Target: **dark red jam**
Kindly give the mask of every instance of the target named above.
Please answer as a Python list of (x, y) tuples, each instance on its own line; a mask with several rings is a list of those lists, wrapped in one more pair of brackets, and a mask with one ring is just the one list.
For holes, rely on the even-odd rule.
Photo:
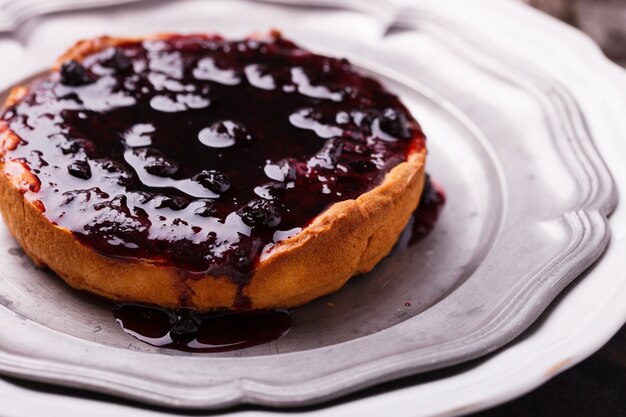
[(423, 191), (417, 208), (413, 214), (408, 225), (411, 236), (408, 243), (410, 245), (415, 244), (423, 239), (433, 230), (446, 201), (445, 193), (443, 188), (440, 184), (433, 180), (426, 173)]
[(441, 213), (446, 202), (445, 192), (442, 186), (426, 174), (425, 179), (424, 186), (418, 206), (412, 215), (407, 225), (399, 237), (397, 242), (391, 254), (393, 256), (405, 250), (421, 241), (432, 232)]
[(114, 306), (114, 316), (125, 332), (148, 344), (159, 347), (190, 352), (204, 353), (221, 352), (242, 349), (270, 342), (280, 338), (288, 332), (291, 326), (291, 316), (287, 310), (255, 310), (244, 312), (227, 312), (197, 313), (185, 309), (171, 310), (132, 304), (123, 304)]
[(313, 54), (274, 34), (263, 39), (228, 41), (218, 36), (174, 36), (168, 39), (125, 43), (90, 55), (81, 63), (67, 60), (60, 69), (32, 84), (26, 97), (4, 111), (2, 118), (20, 138), (18, 146), (4, 155), (4, 159), (22, 162), (42, 184), (25, 192), (25, 197), (37, 203), (49, 220), (73, 232), (81, 242), (108, 256), (155, 261), (191, 272), (227, 276), (243, 285), (247, 282), (262, 251), (296, 233), (334, 202), (356, 197), (375, 187), (392, 167), (406, 160), (409, 153), (425, 145), (420, 127), (402, 103), (373, 79), (358, 73), (348, 61)]

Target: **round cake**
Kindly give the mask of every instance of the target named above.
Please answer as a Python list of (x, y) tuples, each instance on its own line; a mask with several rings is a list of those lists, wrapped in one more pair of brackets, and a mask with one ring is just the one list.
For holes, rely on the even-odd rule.
[(78, 43), (60, 58), (51, 70), (27, 85), (15, 87), (6, 102), (0, 123), (0, 209), (11, 233), (37, 265), (50, 267), (71, 286), (115, 301), (147, 303), (170, 308), (185, 307), (201, 311), (219, 308), (256, 309), (297, 306), (341, 288), (351, 276), (369, 271), (390, 251), (418, 203), (424, 182), (425, 140), (422, 129), (399, 99), (374, 79), (357, 71), (347, 60), (322, 56), (308, 51), (274, 33), (230, 41), (216, 35), (158, 35), (139, 39), (103, 37)]

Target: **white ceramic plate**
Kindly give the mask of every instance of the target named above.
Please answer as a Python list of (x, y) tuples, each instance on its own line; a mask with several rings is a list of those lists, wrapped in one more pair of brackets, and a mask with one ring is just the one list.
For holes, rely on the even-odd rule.
[[(468, 235), (483, 237), (476, 240), (489, 249), (472, 251), (471, 258), (475, 260), (485, 256), (484, 262), (467, 276), (459, 275), (443, 288), (447, 291), (459, 283), (464, 283), (441, 302), (430, 307), (437, 297), (431, 298), (419, 309), (408, 314), (409, 319), (401, 323), (393, 322), (383, 323), (386, 329), (361, 338), (351, 337), (352, 341), (338, 345), (344, 348), (348, 344), (366, 343), (378, 335), (395, 341), (403, 341), (401, 335), (406, 333), (408, 322), (422, 329), (428, 325), (428, 315), (437, 317), (437, 312), (451, 313), (450, 306), (468, 308), (465, 298), (457, 298), (460, 303), (454, 301), (455, 294), (467, 290), (473, 281), (478, 286), (476, 295), (481, 293), (476, 276), (494, 279), (498, 275), (478, 272), (487, 265), (498, 266), (508, 273), (512, 271), (522, 278), (520, 286), (511, 285), (512, 281), (501, 280), (503, 287), (493, 287), (499, 281), (490, 281), (492, 286), (487, 286), (489, 294), (484, 294), (485, 300), (503, 300), (502, 306), (492, 301), (494, 308), (485, 316), (472, 323), (485, 327), (485, 318), (495, 319), (487, 322), (496, 324), (495, 337), (486, 337), (479, 332), (465, 344), (457, 344), (452, 355), (440, 346), (434, 357), (434, 364), (429, 365), (423, 350), (403, 350), (405, 354), (368, 365), (355, 367), (357, 378), (339, 378), (339, 385), (331, 385), (331, 392), (324, 391), (319, 383), (302, 392), (294, 394), (293, 387), (287, 387), (284, 396), (268, 398), (266, 393), (253, 384), (243, 384), (232, 391), (240, 396), (230, 398), (230, 403), (240, 400), (257, 401), (268, 403), (295, 403), (330, 397), (373, 382), (402, 374), (439, 367), (485, 353), (509, 340), (524, 328), (545, 308), (552, 298), (592, 260), (599, 254), (607, 237), (601, 213), (606, 213), (612, 204), (610, 181), (594, 151), (584, 124), (586, 122), (597, 145), (612, 146), (610, 141), (616, 135), (625, 131), (624, 126), (612, 125), (616, 120), (609, 118), (610, 111), (623, 111), (624, 105), (617, 100), (606, 106), (607, 111), (596, 113), (587, 108), (581, 98), (591, 99), (581, 94), (580, 83), (568, 82), (562, 73), (557, 72), (559, 83), (549, 67), (541, 62), (529, 62), (530, 52), (522, 53), (522, 45), (527, 45), (525, 40), (518, 40), (520, 50), (506, 51), (504, 47), (518, 46), (513, 37), (502, 45), (498, 45), (497, 39), (484, 40), (479, 32), (484, 31), (488, 34), (499, 33), (497, 29), (489, 29), (488, 21), (502, 22), (508, 19), (512, 22), (524, 22), (525, 9), (516, 10), (516, 6), (504, 6), (479, 1), (469, 9), (453, 2), (457, 7), (447, 7), (442, 11), (433, 6), (416, 6), (398, 15), (396, 29), (384, 38), (379, 37), (389, 26), (388, 18), (394, 14), (382, 15), (385, 19), (371, 18), (367, 15), (347, 11), (323, 10), (319, 9), (303, 14), (301, 10), (257, 7), (247, 3), (230, 2), (228, 8), (216, 2), (210, 4), (186, 2), (175, 6), (158, 6), (146, 14), (143, 10), (134, 5), (134, 13), (139, 12), (147, 22), (145, 26), (140, 25), (143, 32), (159, 29), (181, 30), (181, 19), (185, 20), (185, 30), (201, 30), (201, 22), (211, 21), (212, 27), (226, 33), (237, 33), (250, 31), (244, 26), (233, 28), (218, 22), (228, 22), (227, 16), (237, 12), (237, 7), (241, 8), (239, 16), (253, 15), (251, 22), (258, 24), (264, 19), (270, 18), (286, 30), (288, 35), (304, 42), (324, 44), (324, 39), (344, 39), (331, 48), (360, 58), (364, 65), (380, 72), (392, 74), (387, 82), (407, 99), (428, 130), (428, 121), (433, 120), (431, 137), (445, 137), (447, 132), (450, 143), (455, 145), (453, 150), (448, 150), (443, 143), (432, 141), (433, 173), (445, 175), (445, 166), (459, 167), (459, 156), (464, 154), (457, 149), (463, 143), (475, 143), (464, 152), (469, 158), (469, 167), (475, 167), (474, 177), (481, 179), (472, 189), (478, 188), (477, 194), (472, 196), (476, 206), (485, 208), (480, 221), (494, 219), (486, 214), (504, 218), (503, 224), (498, 224), (497, 239), (481, 225), (478, 233)], [(474, 409), (522, 391), (532, 384), (541, 380), (528, 370), (549, 369), (538, 367), (540, 363), (522, 368), (528, 376), (526, 380), (516, 377), (507, 383), (490, 384), (492, 380), (506, 375), (517, 367), (513, 365), (491, 368), (492, 374), (485, 374), (471, 391), (463, 390), (465, 378), (477, 378), (476, 370), (496, 360), (529, 340), (538, 340), (535, 335), (472, 370), (449, 378), (399, 390), (384, 395), (365, 398), (314, 412), (323, 414), (340, 410), (345, 414), (355, 412), (363, 405), (370, 408), (385, 403), (387, 408), (393, 406), (400, 412), (411, 410), (402, 407), (410, 404), (403, 400), (402, 394), (410, 391), (414, 395), (435, 399), (421, 405), (419, 410), (412, 409), (409, 414), (420, 414), (427, 415), (431, 412), (446, 410), (451, 413), (455, 409), (452, 404)], [(78, 29), (83, 37), (99, 32), (129, 33), (141, 31), (135, 24), (138, 18), (132, 11), (119, 16), (116, 20), (119, 26), (113, 32), (107, 26), (106, 13), (116, 13), (109, 10), (97, 14), (92, 12), (78, 15), (48, 17), (37, 25), (33, 25), (23, 53), (29, 56), (38, 51), (42, 52), (38, 58), (47, 63), (53, 58), (45, 55), (61, 51), (44, 51), (42, 44), (54, 37), (56, 42), (63, 43), (63, 39), (74, 39)], [(510, 246), (501, 246), (507, 231), (511, 235), (511, 227), (529, 220), (527, 216), (528, 209), (517, 208), (529, 194), (533, 196), (534, 213), (540, 213), (544, 218), (534, 218), (532, 225), (521, 229), (526, 233), (535, 226), (542, 237), (537, 242), (551, 242), (555, 246), (544, 247), (545, 258), (524, 263), (519, 267), (511, 262), (533, 253), (533, 246), (524, 247), (523, 240), (510, 240)], [(228, 400), (208, 402), (205, 395), (190, 402), (186, 393), (154, 398), (155, 387), (151, 385), (153, 396), (145, 399), (154, 402), (183, 406), (227, 404)], [(547, 262), (555, 257), (551, 249), (562, 251), (563, 234), (569, 230), (570, 244), (574, 237), (585, 243), (574, 247), (583, 250), (564, 258), (574, 263), (552, 264)], [(5, 346), (13, 346), (13, 354), (19, 350), (19, 357), (49, 358), (50, 352), (41, 350), (42, 343), (25, 349), (19, 349), (31, 340), (27, 339), (3, 340)], [(72, 356), (78, 354), (77, 362), (81, 364), (89, 363), (93, 347), (79, 339), (72, 339), (77, 350), (70, 352)], [(47, 379), (85, 384), (82, 374), (58, 377), (67, 367), (47, 368)], [(615, 330), (623, 316), (604, 321), (602, 336), (594, 339), (595, 348)], [(583, 357), (585, 351), (582, 341), (579, 345), (578, 357), (567, 356), (568, 361), (551, 362), (552, 368), (550, 375)], [(585, 75), (575, 74), (585, 80), (583, 86), (597, 94), (596, 83), (600, 83), (597, 71)], [(596, 68), (603, 68), (603, 74), (613, 80), (621, 76), (596, 55), (590, 54), (595, 58)], [(574, 223), (558, 219), (562, 214), (574, 207), (583, 209), (583, 215), (573, 216)], [(429, 89), (414, 84), (398, 74), (406, 71), (429, 85)], [(318, 340), (314, 341), (324, 346), (310, 351), (317, 354), (343, 340)], [(371, 354), (373, 358), (381, 358), (381, 350), (373, 349), (369, 353), (353, 348), (349, 359), (353, 359), (361, 354)], [(499, 250), (503, 253), (500, 263), (489, 263), (489, 257)], [(41, 378), (41, 368), (24, 372), (13, 372)], [(510, 204), (505, 208), (489, 209), (490, 205), (498, 207), (498, 197)], [(604, 103), (610, 97), (617, 97), (614, 91), (608, 90), (601, 95)], [(459, 231), (457, 224), (450, 218), (446, 224), (444, 214), (443, 225), (449, 224), (452, 231)], [(184, 17), (184, 7), (193, 8), (194, 19)], [(457, 392), (452, 399), (452, 389), (446, 390), (440, 383), (453, 387), (456, 383)], [(539, 174), (540, 180), (537, 185), (533, 185), (530, 174)], [(382, 67), (395, 67), (396, 73), (381, 69), (381, 57), (385, 58)], [(597, 272), (597, 268), (578, 285), (586, 284)], [(538, 267), (551, 264), (551, 274), (547, 274)], [(533, 144), (552, 147), (550, 150), (529, 146), (528, 140)], [(376, 65), (371, 64), (371, 50), (375, 50)], [(466, 128), (446, 131), (447, 127), (460, 125)], [(311, 33), (326, 32), (325, 38), (318, 35), (313, 39)], [(460, 23), (454, 13), (462, 13), (464, 22)], [(19, 387), (6, 384), (7, 389), (20, 391)], [(458, 322), (459, 316), (452, 320), (443, 320), (438, 323)], [(408, 340), (410, 348), (415, 348), (415, 338)], [(599, 265), (603, 266), (611, 253), (612, 248)], [(473, 330), (461, 324), (457, 329), (466, 331)], [(582, 50), (590, 46), (578, 39)], [(482, 157), (486, 164), (472, 164), (472, 159), (480, 162)], [(539, 54), (540, 48), (532, 47), (532, 54)], [(477, 316), (461, 314), (460, 320)], [(515, 362), (532, 355), (528, 351)], [(141, 398), (135, 393), (116, 393)], [(448, 102), (454, 102), (461, 112), (450, 106)], [(619, 223), (619, 210), (612, 221)], [(494, 180), (488, 172), (497, 173), (498, 178)], [(511, 23), (506, 27), (514, 32), (515, 25)], [(357, 33), (361, 39), (355, 43), (353, 38)], [(350, 45), (349, 50), (341, 50), (342, 45)], [(106, 347), (106, 340), (95, 340)], [(578, 228), (569, 229), (570, 224), (578, 224)], [(385, 4), (381, 3), (378, 12), (384, 10)], [(83, 404), (83, 400), (76, 399), (74, 404)], [(575, 57), (563, 57), (573, 63)], [(577, 116), (577, 106), (582, 108), (581, 114)], [(557, 313), (553, 311), (545, 325)], [(611, 157), (624, 149), (612, 151)], [(552, 190), (554, 198), (545, 197)], [(71, 348), (62, 337), (59, 341)], [(77, 333), (84, 323), (78, 322)], [(530, 14), (531, 22), (538, 17)], [(98, 388), (97, 383), (92, 382), (91, 387)], [(498, 189), (502, 190), (502, 197), (498, 196)], [(107, 391), (115, 391), (115, 387), (109, 387)], [(480, 186), (486, 186), (486, 190), (480, 191)], [(499, 169), (498, 165), (504, 165), (506, 169)], [(329, 365), (338, 369), (335, 362)], [(110, 379), (115, 380), (116, 376), (114, 372)], [(72, 337), (84, 337), (75, 333)], [(414, 30), (418, 23), (420, 31)], [(447, 213), (456, 213), (453, 208)], [(529, 288), (525, 283), (534, 283)], [(571, 299), (571, 294), (566, 297), (566, 301)], [(487, 142), (480, 138), (485, 135)], [(473, 23), (478, 28), (470, 28)], [(586, 309), (591, 314), (592, 307)], [(437, 119), (444, 123), (436, 124)], [(52, 327), (49, 322), (44, 326)], [(451, 174), (450, 178), (459, 177)], [(291, 353), (291, 358), (298, 353)], [(60, 357), (67, 362), (67, 357)], [(551, 153), (557, 156), (548, 157)], [(453, 191), (455, 184), (451, 183)], [(282, 356), (274, 355), (269, 358)]]

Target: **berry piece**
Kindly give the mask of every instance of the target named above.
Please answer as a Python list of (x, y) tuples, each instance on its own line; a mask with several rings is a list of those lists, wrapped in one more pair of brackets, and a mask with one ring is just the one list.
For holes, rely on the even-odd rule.
[(202, 217), (208, 217), (215, 213), (215, 209), (214, 202), (211, 200), (205, 200), (200, 207), (195, 210), (194, 213)]
[(155, 158), (150, 160), (144, 165), (144, 169), (150, 174), (162, 177), (170, 176), (177, 172), (178, 168), (177, 164), (170, 160), (166, 158)]
[(243, 145), (252, 140), (252, 136), (248, 134), (244, 126), (240, 123), (228, 120), (227, 120), (214, 123), (209, 127), (202, 129), (198, 134), (199, 141), (206, 146), (212, 148), (227, 148), (236, 145)]
[(114, 160), (108, 159), (100, 159), (96, 161), (97, 165), (106, 172), (102, 177), (113, 182), (126, 186), (133, 182), (133, 174), (122, 164)]
[(349, 164), (353, 171), (360, 174), (364, 174), (372, 171), (376, 169), (376, 165), (372, 162), (368, 160), (358, 159), (352, 161), (350, 161)]
[(174, 161), (167, 157), (160, 151), (158, 149), (150, 148), (143, 148), (139, 149), (135, 149), (134, 152), (138, 157), (144, 161), (143, 164), (144, 169), (150, 174), (162, 177), (166, 177), (175, 174), (178, 170), (178, 165)]
[(204, 170), (200, 173), (195, 175), (192, 179), (200, 184), (204, 187), (214, 192), (219, 194), (223, 193), (229, 189), (231, 185), (230, 179), (226, 175), (219, 171), (215, 170)]
[(85, 180), (90, 179), (92, 175), (90, 166), (88, 162), (83, 160), (79, 160), (71, 163), (67, 166), (68, 172), (73, 176), (77, 178)]
[(104, 64), (108, 67), (113, 68), (121, 72), (125, 72), (129, 70), (132, 66), (130, 59), (119, 49), (115, 49), (113, 56)]

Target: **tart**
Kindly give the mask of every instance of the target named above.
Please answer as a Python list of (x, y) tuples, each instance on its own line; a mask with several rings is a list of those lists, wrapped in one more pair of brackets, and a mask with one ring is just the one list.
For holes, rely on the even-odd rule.
[(425, 141), (421, 128), (400, 100), (374, 79), (358, 72), (348, 61), (314, 54), (274, 33), (228, 41), (219, 36), (163, 34), (142, 38), (98, 38), (79, 42), (60, 57), (51, 70), (27, 85), (14, 87), (5, 105), (0, 122), (0, 210), (11, 233), (36, 265), (50, 267), (70, 286), (119, 302), (141, 302), (169, 308), (185, 307), (201, 311), (216, 309), (258, 309), (297, 306), (341, 288), (351, 277), (371, 270), (391, 249), (418, 204), (424, 183)]

